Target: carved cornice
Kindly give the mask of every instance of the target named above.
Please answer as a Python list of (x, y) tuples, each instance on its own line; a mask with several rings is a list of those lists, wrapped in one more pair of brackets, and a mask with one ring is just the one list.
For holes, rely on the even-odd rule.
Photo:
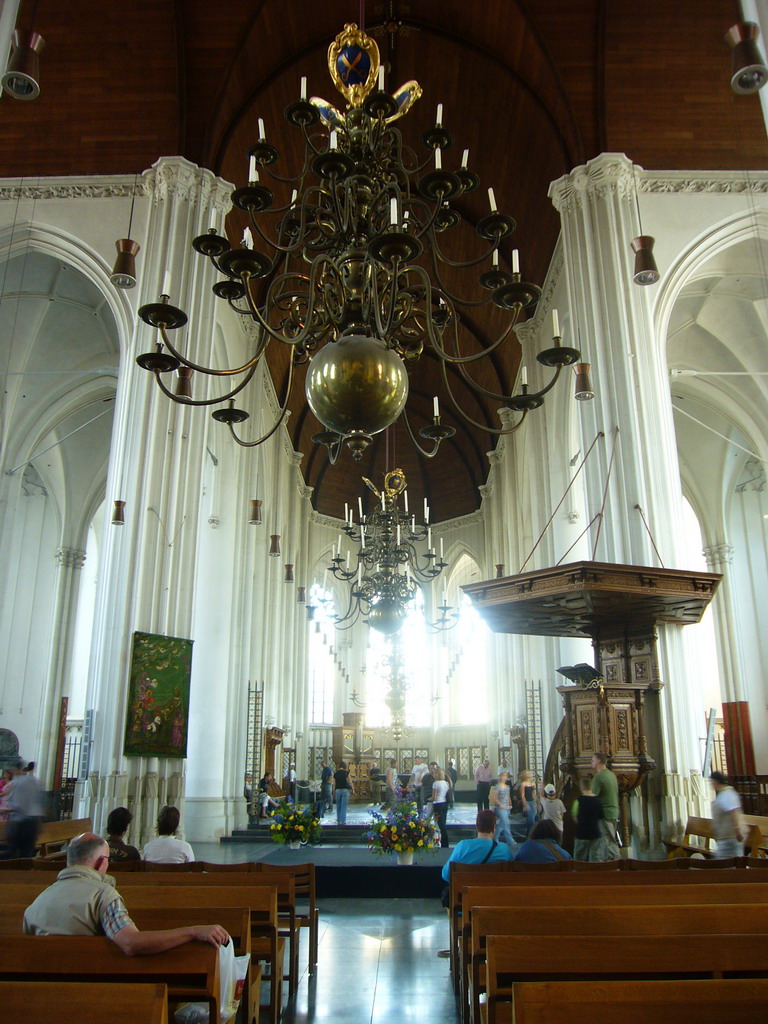
[(638, 191), (642, 193), (661, 194), (759, 194), (763, 195), (768, 194), (768, 175), (764, 172), (750, 172), (748, 176), (742, 172), (723, 172), (719, 173), (705, 172), (699, 176), (688, 172), (668, 172), (649, 176), (639, 176), (637, 183)]
[(713, 572), (719, 572), (726, 567), (733, 564), (734, 547), (726, 542), (714, 545), (708, 546), (703, 549), (703, 553), (709, 570)]
[(623, 154), (605, 153), (583, 165), (579, 166), (550, 185), (549, 194), (554, 206), (562, 214), (569, 214), (582, 207), (588, 202), (594, 202), (609, 196), (616, 196), (621, 199), (631, 198), (634, 193), (634, 182), (633, 165)]
[(78, 181), (73, 179), (52, 178), (48, 179), (38, 179), (33, 183), (20, 178), (16, 182), (8, 181), (0, 185), (0, 200), (20, 201), (29, 200), (38, 201), (50, 199), (104, 199), (147, 196), (151, 193), (147, 183), (141, 176), (135, 186), (133, 178), (116, 180), (104, 177)]
[(177, 200), (204, 207), (212, 207), (222, 214), (228, 212), (231, 207), (232, 185), (218, 178), (211, 172), (181, 158), (160, 158), (147, 173), (148, 185), (156, 203)]
[(343, 520), (323, 514), (312, 508), (309, 514), (309, 521), (315, 525), (328, 528), (339, 533), (343, 526)]
[(56, 552), (56, 560), (59, 565), (68, 568), (82, 569), (84, 565), (86, 557), (86, 552), (78, 549), (59, 547)]

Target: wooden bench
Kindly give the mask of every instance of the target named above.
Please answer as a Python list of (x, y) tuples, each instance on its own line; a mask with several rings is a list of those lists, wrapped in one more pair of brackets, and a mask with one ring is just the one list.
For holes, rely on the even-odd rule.
[(745, 824), (754, 826), (759, 830), (761, 837), (760, 845), (757, 850), (749, 853), (750, 856), (764, 858), (768, 857), (768, 817), (755, 815), (744, 814), (743, 817)]
[(514, 1024), (591, 1024), (604, 1019), (630, 1024), (647, 1024), (655, 1015), (655, 1011), (670, 1011), (675, 1024), (701, 1024), (706, 1020), (747, 1019), (761, 1020), (768, 1005), (768, 980), (750, 979), (677, 980), (542, 982), (514, 983), (512, 1004), (500, 1004), (497, 1008), (497, 1024), (502, 1020), (504, 1010), (514, 1008)]
[(584, 935), (586, 927), (593, 935), (630, 936), (646, 934), (669, 935), (720, 935), (734, 933), (768, 936), (768, 904), (672, 905), (604, 906), (596, 904), (585, 897), (583, 905), (572, 907), (554, 906), (518, 907), (512, 915), (507, 907), (472, 907), (470, 912), (471, 934), (464, 972), (463, 1001), (464, 1019), (480, 1024), (480, 997), (485, 991), (485, 967), (487, 938), (491, 935), (508, 936)]
[(544, 981), (641, 980), (670, 980), (674, 978), (703, 977), (719, 978), (728, 973), (768, 978), (768, 943), (755, 941), (754, 936), (737, 934), (720, 935), (715, 943), (710, 936), (688, 934), (684, 936), (646, 935), (633, 936), (631, 941), (611, 941), (611, 936), (601, 935), (600, 948), (596, 949), (589, 915), (584, 915), (583, 941), (560, 941), (556, 933), (545, 936), (489, 936), (487, 942), (487, 1001), (483, 1015), (483, 1024), (504, 1024), (513, 1020), (513, 984), (526, 981)]
[[(459, 992), (465, 972), (464, 967), (468, 961), (473, 907), (503, 907), (510, 916), (514, 915), (519, 907), (582, 906), (692, 905), (768, 903), (768, 890), (764, 882), (737, 884), (684, 884), (669, 886), (665, 875), (665, 884), (616, 885), (612, 883), (601, 885), (553, 886), (526, 887), (522, 893), (518, 886), (492, 885), (469, 885), (459, 887), (458, 937), (457, 962), (461, 962), (461, 972), (455, 980)], [(717, 873), (718, 882), (725, 876)]]
[[(256, 884), (221, 886), (214, 884), (203, 886), (183, 884), (181, 879), (175, 879), (175, 884), (152, 885), (134, 884), (123, 886), (121, 881), (122, 895), (130, 914), (139, 909), (172, 908), (194, 908), (199, 921), (209, 918), (209, 923), (217, 923), (206, 908), (247, 907), (251, 914), (251, 944), (252, 962), (264, 961), (269, 966), (270, 1020), (276, 1024), (282, 1011), (282, 986), (285, 952), (285, 944), (278, 934), (277, 886)], [(148, 876), (139, 874), (134, 881), (143, 883)], [(175, 878), (175, 876), (160, 875), (164, 878)], [(187, 877), (213, 877), (192, 875)]]
[[(219, 1019), (219, 951), (209, 943), (191, 942), (172, 950), (147, 956), (127, 957), (115, 943), (104, 937), (56, 936), (22, 936), (0, 937), (0, 981), (83, 983), (117, 982), (124, 983), (166, 983), (170, 1000), (205, 1002), (209, 1004), (211, 1021)], [(89, 1015), (84, 1019), (95, 1019)]]
[[(713, 857), (715, 853), (712, 843), (716, 843), (712, 819), (690, 816), (687, 822), (682, 840), (672, 840), (664, 841), (668, 858), (676, 858), (688, 856), (697, 853), (701, 854), (705, 857)], [(744, 848), (747, 856), (754, 857), (758, 856), (764, 840), (760, 829), (756, 824), (747, 822), (745, 817), (747, 834), (744, 844)], [(702, 840), (704, 844), (693, 842), (694, 839)]]
[(0, 981), (0, 1004), (6, 1021), (27, 1024), (80, 1024), (91, 1021), (107, 1021), (111, 1024), (168, 1024), (167, 986), (163, 984), (102, 983), (94, 984), (67, 982), (65, 992), (60, 982)]
[(289, 993), (294, 995), (298, 982), (298, 954), (300, 929), (296, 907), (296, 877), (292, 867), (270, 866), (269, 881), (260, 881), (258, 872), (239, 874), (235, 872), (171, 873), (148, 871), (144, 874), (120, 876), (120, 887), (127, 890), (132, 885), (150, 885), (233, 886), (270, 884), (277, 886), (278, 900), (278, 915), (280, 919), (280, 933), (288, 942), (289, 953), (287, 979), (289, 983)]
[[(40, 856), (46, 857), (61, 849), (72, 839), (85, 832), (92, 832), (93, 828), (91, 818), (71, 819), (47, 822), (43, 822), (39, 827), (35, 845)], [(6, 822), (0, 822), (0, 842), (5, 842)]]

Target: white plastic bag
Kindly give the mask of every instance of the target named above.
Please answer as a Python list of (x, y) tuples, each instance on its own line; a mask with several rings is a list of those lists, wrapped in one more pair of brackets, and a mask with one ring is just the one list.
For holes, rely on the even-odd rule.
[[(220, 992), (220, 1024), (227, 1024), (234, 1020), (238, 1010), (250, 960), (249, 955), (235, 956), (231, 939), (227, 946), (219, 946)], [(181, 1005), (174, 1013), (174, 1024), (209, 1024), (209, 1008), (207, 1003), (187, 1003)]]
[(231, 939), (227, 946), (219, 946), (220, 972), (220, 1018), (221, 1024), (227, 1024), (235, 1018), (238, 1010), (247, 973), (250, 959), (249, 955), (235, 956)]

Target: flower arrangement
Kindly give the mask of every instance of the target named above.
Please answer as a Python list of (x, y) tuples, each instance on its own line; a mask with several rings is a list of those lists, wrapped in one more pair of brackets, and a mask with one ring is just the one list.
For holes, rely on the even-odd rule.
[(297, 842), (315, 844), (320, 842), (322, 835), (322, 829), (319, 821), (312, 807), (294, 804), (289, 800), (283, 800), (270, 815), (273, 820), (270, 826), (271, 839), (279, 845), (284, 845)]
[(366, 843), (371, 851), (378, 854), (403, 853), (410, 853), (425, 849), (433, 849), (439, 844), (439, 834), (432, 823), (421, 818), (415, 803), (402, 802), (385, 814), (374, 812), (372, 824), (365, 834)]

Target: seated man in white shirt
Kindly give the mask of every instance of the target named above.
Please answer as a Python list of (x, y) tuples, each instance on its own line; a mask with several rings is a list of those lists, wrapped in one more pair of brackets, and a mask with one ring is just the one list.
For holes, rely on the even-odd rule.
[(135, 926), (115, 885), (115, 879), (107, 873), (110, 851), (106, 840), (92, 833), (84, 833), (70, 842), (67, 852), (67, 867), (59, 872), (56, 882), (43, 891), (25, 911), (23, 925), (24, 933), (30, 935), (106, 935), (127, 955), (160, 953), (193, 941), (207, 942), (217, 947), (230, 941), (227, 932), (219, 925), (201, 925), (142, 932)]

